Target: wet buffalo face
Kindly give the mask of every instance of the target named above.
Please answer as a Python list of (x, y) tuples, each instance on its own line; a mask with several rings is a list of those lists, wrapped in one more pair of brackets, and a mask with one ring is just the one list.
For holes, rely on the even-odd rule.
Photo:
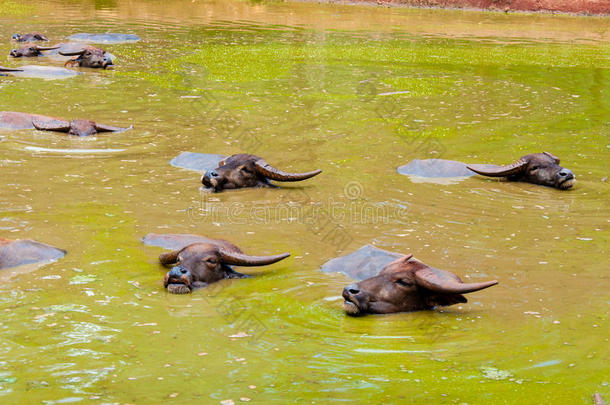
[(105, 69), (113, 64), (111, 57), (103, 50), (99, 48), (88, 45), (79, 50), (70, 52), (64, 52), (60, 51), (59, 54), (66, 56), (78, 56), (75, 58), (67, 61), (65, 65), (93, 68), (101, 68)]
[(160, 261), (163, 265), (172, 267), (164, 277), (164, 285), (170, 293), (182, 294), (190, 292), (195, 288), (204, 287), (209, 284), (227, 278), (242, 278), (247, 276), (232, 270), (231, 265), (244, 266), (259, 266), (271, 264), (288, 257), (289, 253), (273, 256), (251, 256), (243, 254), (239, 248), (225, 241), (218, 241), (218, 243), (195, 243), (173, 252), (161, 254)]
[(221, 191), (227, 189), (232, 189), (250, 187), (268, 187), (272, 186), (269, 180), (282, 181), (299, 181), (307, 179), (321, 173), (321, 170), (303, 173), (288, 173), (277, 169), (268, 164), (265, 160), (257, 156), (249, 154), (236, 154), (220, 162), (220, 166), (213, 170), (207, 172), (203, 175), (201, 180), (203, 185), (215, 191)]
[(19, 57), (34, 57), (41, 56), (43, 51), (58, 49), (60, 46), (48, 47), (43, 47), (36, 45), (27, 45), (17, 49), (13, 49), (10, 53), (10, 56), (18, 58)]
[(505, 177), (513, 181), (522, 181), (556, 188), (564, 190), (572, 187), (575, 183), (575, 176), (569, 169), (561, 167), (559, 158), (547, 152), (526, 155), (522, 157), (516, 162), (509, 165), (497, 167), (490, 167), (486, 165), (471, 164), (466, 166), (471, 170), (482, 175), (492, 177)]
[(12, 40), (19, 42), (25, 42), (44, 41), (48, 41), (48, 38), (42, 34), (38, 33), (34, 33), (20, 34), (17, 33), (12, 36)]
[(408, 255), (393, 262), (386, 266), (378, 275), (348, 286), (343, 290), (344, 309), (348, 315), (383, 314), (431, 309), (438, 306), (446, 306), (468, 301), (462, 294), (477, 291), (497, 284), (496, 280), (482, 283), (462, 283), (458, 276), (452, 273), (430, 267)]

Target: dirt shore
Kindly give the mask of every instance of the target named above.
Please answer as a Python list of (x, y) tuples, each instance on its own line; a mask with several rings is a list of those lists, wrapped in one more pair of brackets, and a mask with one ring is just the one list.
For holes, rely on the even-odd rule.
[(393, 6), (431, 8), (474, 9), (500, 11), (509, 12), (513, 11), (526, 12), (569, 13), (592, 15), (610, 15), (610, 0), (372, 0), (321, 0), (320, 3), (345, 4), (373, 4), (385, 6)]

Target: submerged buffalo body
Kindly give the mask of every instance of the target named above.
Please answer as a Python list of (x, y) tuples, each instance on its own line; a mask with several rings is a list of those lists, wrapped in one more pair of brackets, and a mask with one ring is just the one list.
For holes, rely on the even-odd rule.
[(38, 242), (31, 240), (11, 240), (0, 238), (0, 269), (9, 268), (27, 264), (56, 260), (66, 255), (66, 251)]
[(575, 175), (568, 169), (559, 166), (560, 159), (548, 152), (525, 155), (516, 162), (509, 165), (501, 166), (485, 164), (467, 164), (456, 161), (438, 159), (414, 160), (408, 164), (398, 168), (398, 173), (410, 176), (416, 176), (417, 179), (426, 178), (466, 178), (478, 174), (490, 177), (502, 177), (512, 181), (520, 181), (552, 187), (564, 190), (572, 187), (575, 182)]
[(274, 187), (270, 180), (289, 182), (306, 180), (319, 174), (322, 170), (317, 170), (304, 173), (288, 173), (277, 169), (268, 164), (265, 160), (260, 157), (249, 154), (238, 154), (229, 157), (221, 161), (216, 169), (207, 171), (202, 177), (201, 181), (204, 186), (218, 192), (227, 189), (233, 189), (249, 187)]
[(211, 283), (224, 279), (233, 278), (243, 278), (248, 276), (235, 271), (229, 266), (260, 266), (275, 263), (289, 256), (289, 253), (272, 256), (250, 256), (245, 254), (235, 245), (227, 241), (207, 238), (197, 235), (163, 235), (149, 234), (144, 239), (144, 243), (155, 245), (178, 247), (171, 252), (163, 253), (159, 256), (160, 263), (171, 268), (164, 277), (164, 285), (170, 293), (180, 294), (189, 293), (194, 289), (204, 287)]
[(35, 32), (35, 33), (18, 34), (18, 33), (13, 35), (12, 39), (18, 42), (24, 42), (45, 41), (49, 41), (49, 39), (44, 35), (40, 33)]
[(342, 295), (344, 299), (344, 309), (349, 315), (382, 314), (432, 309), (439, 306), (445, 306), (467, 302), (463, 294), (480, 290), (497, 284), (496, 280), (480, 283), (463, 283), (457, 275), (431, 267), (415, 259), (410, 255), (405, 256), (370, 246), (366, 246), (351, 254), (329, 261), (322, 267), (322, 271), (328, 272), (335, 271), (342, 272), (361, 281), (345, 287)]
[(0, 112), (0, 128), (17, 130), (20, 129), (36, 129), (46, 131), (56, 131), (78, 136), (87, 136), (94, 135), (100, 132), (121, 132), (131, 128), (122, 128), (100, 124), (89, 120), (83, 120), (79, 119), (70, 121), (60, 119), (41, 115), (16, 112)]

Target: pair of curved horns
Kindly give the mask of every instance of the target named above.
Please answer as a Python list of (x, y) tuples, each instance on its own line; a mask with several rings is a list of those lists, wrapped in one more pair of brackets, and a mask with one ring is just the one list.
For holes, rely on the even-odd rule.
[(279, 181), (300, 181), (308, 179), (317, 175), (321, 173), (321, 170), (315, 170), (310, 172), (302, 173), (290, 173), (282, 171), (273, 167), (269, 164), (263, 159), (255, 161), (255, 166), (258, 173), (269, 179)]
[(479, 164), (472, 164), (466, 165), (468, 169), (472, 170), (474, 172), (485, 176), (494, 177), (504, 177), (520, 173), (526, 168), (527, 162), (523, 160), (519, 160), (516, 162), (508, 165), (496, 167), (490, 167), (489, 165)]
[(478, 283), (464, 283), (455, 275), (449, 272), (429, 267), (427, 267), (416, 272), (415, 277), (417, 284), (429, 290), (441, 293), (451, 293), (462, 294), (476, 291), (490, 287), (499, 283), (495, 280)]

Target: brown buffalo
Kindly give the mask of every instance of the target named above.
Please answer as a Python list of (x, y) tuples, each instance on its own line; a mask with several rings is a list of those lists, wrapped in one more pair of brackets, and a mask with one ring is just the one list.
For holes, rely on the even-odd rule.
[(11, 56), (16, 58), (21, 57), (33, 57), (42, 56), (42, 51), (54, 50), (59, 48), (60, 46), (47, 47), (43, 47), (36, 45), (26, 45), (16, 49), (11, 50), (10, 55)]
[(498, 284), (496, 280), (479, 283), (463, 283), (457, 275), (449, 272), (433, 268), (415, 259), (410, 254), (396, 260), (387, 265), (378, 275), (350, 285), (343, 289), (344, 309), (347, 314), (355, 316), (368, 313), (382, 314), (432, 309), (439, 306), (445, 306), (468, 302), (462, 294), (476, 291)]
[(189, 293), (194, 289), (204, 287), (211, 283), (228, 278), (243, 278), (248, 276), (234, 271), (229, 265), (244, 266), (257, 266), (268, 265), (282, 260), (291, 254), (287, 253), (273, 256), (251, 256), (244, 254), (236, 245), (224, 240), (208, 239), (208, 242), (199, 242), (190, 244), (180, 249), (160, 255), (159, 260), (165, 266), (173, 266), (164, 277), (164, 285), (170, 293), (180, 294)]
[(260, 157), (249, 154), (236, 154), (221, 161), (216, 169), (208, 171), (203, 175), (201, 181), (204, 186), (212, 189), (217, 192), (227, 189), (233, 189), (249, 187), (275, 187), (270, 182), (270, 180), (289, 182), (306, 180), (319, 174), (322, 170), (317, 170), (304, 173), (290, 173), (284, 172), (273, 167)]
[(18, 34), (19, 33), (12, 35), (12, 39), (18, 42), (24, 42), (45, 41), (49, 41), (49, 39), (44, 35), (40, 33), (34, 32), (36, 33)]
[(80, 119), (67, 121), (57, 118), (34, 114), (15, 112), (0, 112), (0, 128), (11, 129), (36, 129), (46, 131), (56, 131), (78, 136), (87, 136), (94, 135), (101, 132), (121, 132), (131, 128), (122, 128), (100, 124), (93, 121)]
[(75, 67), (73, 66), (93, 68), (101, 68), (105, 69), (113, 64), (111, 56), (102, 49), (89, 45), (83, 45), (78, 49), (70, 51), (60, 51), (59, 54), (65, 56), (78, 56), (75, 58), (67, 61), (64, 66), (68, 66)]
[(38, 242), (31, 240), (12, 240), (0, 238), (0, 269), (14, 267), (22, 265), (59, 259), (65, 255), (66, 251)]
[(573, 173), (568, 169), (564, 168), (559, 165), (560, 159), (548, 152), (525, 155), (516, 162), (509, 165), (496, 167), (490, 167), (486, 165), (471, 164), (467, 165), (468, 169), (485, 176), (494, 177), (505, 177), (509, 180), (514, 181), (520, 181), (552, 187), (564, 190), (572, 187), (576, 181)]

